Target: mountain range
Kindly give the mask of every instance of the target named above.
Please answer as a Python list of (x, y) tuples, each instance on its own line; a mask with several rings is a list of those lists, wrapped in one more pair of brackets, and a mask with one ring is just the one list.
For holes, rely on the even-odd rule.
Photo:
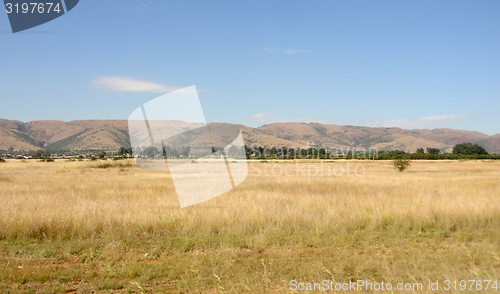
[[(213, 132), (224, 134), (228, 130), (238, 128), (242, 133), (246, 144), (258, 144), (262, 146), (291, 147), (300, 147), (315, 146), (345, 148), (377, 148), (381, 150), (403, 150), (407, 152), (414, 152), (418, 148), (435, 147), (444, 152), (450, 152), (455, 144), (466, 142), (476, 143), (486, 148), (490, 154), (500, 154), (500, 134), (490, 136), (479, 132), (449, 129), (416, 129), (410, 130), (398, 128), (329, 125), (316, 123), (273, 123), (254, 128), (246, 126), (223, 123), (211, 123), (210, 127)], [(36, 150), (40, 149), (55, 150), (115, 150), (123, 146), (130, 146), (127, 120), (81, 120), (68, 122), (48, 120), (25, 122), (12, 120), (0, 119), (0, 150)], [(170, 121), (169, 126), (173, 128), (184, 129), (189, 124), (179, 121)], [(214, 144), (218, 146), (219, 141), (214, 136)]]

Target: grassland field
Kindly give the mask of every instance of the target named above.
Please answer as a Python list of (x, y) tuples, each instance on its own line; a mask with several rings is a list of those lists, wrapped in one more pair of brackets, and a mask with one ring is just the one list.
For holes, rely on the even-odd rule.
[[(451, 280), (500, 280), (500, 161), (414, 161), (410, 169), (404, 172), (395, 171), (390, 161), (350, 161), (364, 166), (363, 176), (264, 176), (264, 169), (289, 162), (253, 162), (249, 177), (232, 191), (197, 205), (180, 209), (171, 176), (167, 172), (140, 170), (131, 160), (38, 162), (34, 160), (8, 160), (0, 165), (0, 293), (300, 293), (291, 289), (290, 281), (311, 283), (329, 280), (341, 283), (360, 280), (375, 282), (410, 283)], [(442, 289), (431, 293), (500, 293), (494, 290), (446, 291)], [(359, 291), (363, 293), (425, 293), (421, 291)], [(289, 171), (300, 165), (321, 165), (313, 161), (304, 161), (297, 165), (293, 162)], [(347, 164), (344, 160), (324, 164)], [(257, 177), (256, 169), (263, 171)]]

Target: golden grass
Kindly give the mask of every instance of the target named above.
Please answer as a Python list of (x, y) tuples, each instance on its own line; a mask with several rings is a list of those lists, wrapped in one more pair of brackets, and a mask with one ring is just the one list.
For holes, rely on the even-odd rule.
[[(51, 163), (10, 161), (0, 165), (0, 292), (50, 291), (150, 292), (154, 293), (175, 292), (289, 292), (289, 282), (293, 279), (305, 282), (320, 282), (325, 279), (344, 281), (361, 279), (373, 281), (407, 282), (452, 279), (495, 279), (500, 277), (500, 163), (491, 161), (414, 161), (409, 171), (401, 173), (394, 170), (390, 161), (335, 161), (324, 165), (363, 164), (366, 171), (364, 176), (318, 176), (309, 178), (301, 176), (265, 176), (263, 171), (277, 164), (283, 167), (288, 163), (295, 170), (295, 163), (253, 162), (248, 179), (231, 192), (195, 206), (180, 209), (170, 175), (163, 172), (146, 171), (120, 163), (118, 168), (98, 168), (97, 163), (56, 161)], [(307, 161), (301, 164), (321, 166), (318, 162)], [(258, 168), (262, 175), (255, 177)]]

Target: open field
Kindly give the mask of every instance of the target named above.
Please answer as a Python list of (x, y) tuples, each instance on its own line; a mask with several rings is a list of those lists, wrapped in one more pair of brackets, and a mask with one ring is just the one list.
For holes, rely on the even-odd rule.
[[(360, 280), (397, 283), (423, 283), (425, 291), (429, 280), (440, 280), (441, 290), (444, 280), (500, 280), (500, 161), (414, 161), (409, 171), (401, 173), (394, 170), (390, 161), (349, 161), (353, 166), (362, 164), (366, 170), (364, 176), (297, 176), (295, 163), (267, 163), (254, 162), (247, 180), (235, 189), (219, 197), (192, 207), (180, 209), (171, 178), (167, 173), (141, 170), (123, 161), (108, 162), (113, 165), (106, 168), (95, 168), (103, 161), (47, 162), (10, 160), (0, 164), (0, 293), (199, 293), (262, 293), (267, 292), (290, 293), (290, 281), (315, 282), (330, 280), (341, 282)], [(278, 164), (284, 168), (287, 164), (293, 177), (265, 175), (264, 170)], [(336, 161), (325, 165), (346, 165), (347, 161)], [(320, 163), (306, 162), (301, 164), (320, 166)], [(440, 290), (444, 293), (465, 292)]]

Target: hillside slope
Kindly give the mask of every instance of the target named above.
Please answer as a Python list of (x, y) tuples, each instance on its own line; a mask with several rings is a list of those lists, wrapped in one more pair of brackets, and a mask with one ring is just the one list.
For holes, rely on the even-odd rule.
[[(241, 131), (247, 144), (255, 144), (263, 146), (276, 146), (297, 147), (316, 146), (344, 148), (377, 148), (381, 150), (403, 150), (407, 152), (413, 152), (418, 148), (434, 147), (450, 153), (453, 146), (458, 143), (467, 142), (477, 143), (484, 147), (491, 153), (500, 153), (500, 134), (492, 136), (477, 132), (449, 129), (419, 129), (409, 130), (397, 128), (377, 128), (358, 126), (349, 126), (327, 125), (316, 123), (274, 123), (255, 128), (242, 125), (223, 123), (210, 123), (214, 146), (223, 146), (232, 140)], [(0, 119), (0, 150), (7, 150), (11, 147), (15, 150), (34, 150), (38, 149), (61, 150), (113, 150), (123, 146), (130, 146), (127, 120), (82, 120), (66, 122), (60, 121), (33, 121), (25, 123), (19, 121)], [(181, 132), (193, 126), (183, 121), (167, 121), (165, 127)], [(183, 138), (193, 145), (200, 144), (195, 136)]]

